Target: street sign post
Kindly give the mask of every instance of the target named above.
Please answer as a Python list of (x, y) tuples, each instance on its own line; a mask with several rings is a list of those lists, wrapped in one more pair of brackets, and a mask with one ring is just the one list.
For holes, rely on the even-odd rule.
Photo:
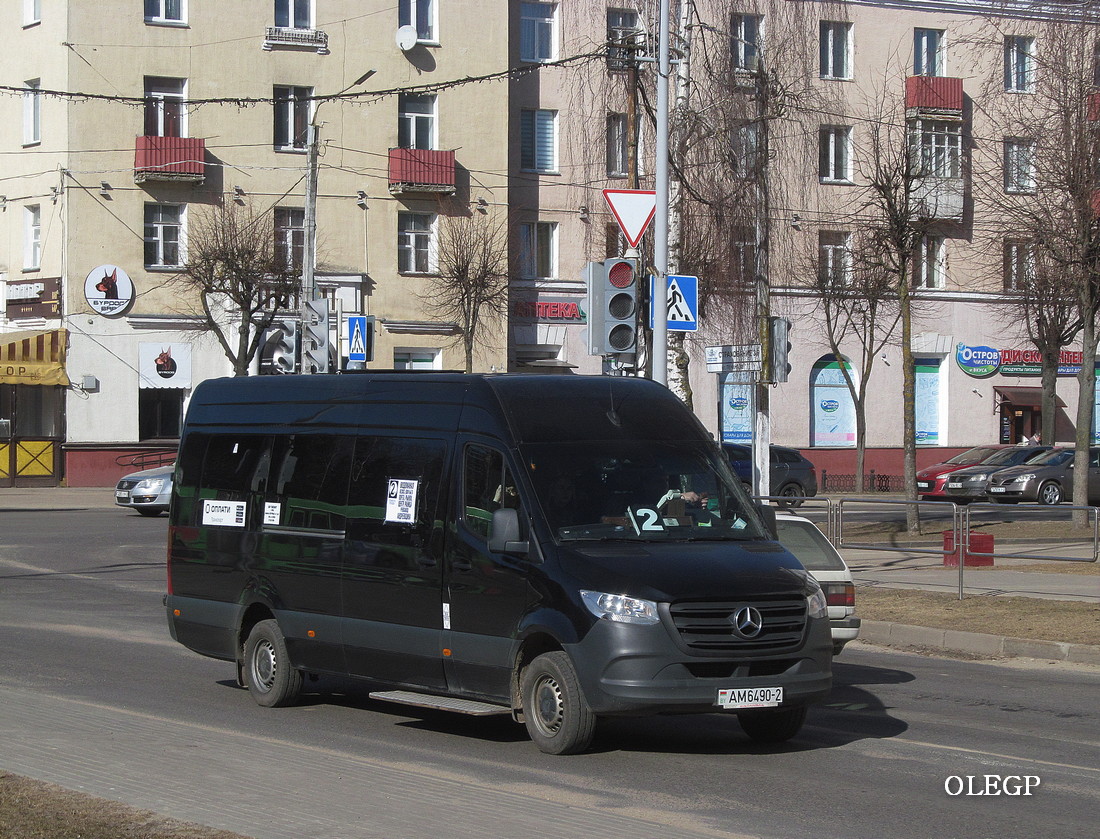
[(708, 372), (720, 373), (727, 372), (760, 372), (762, 365), (762, 353), (759, 343), (748, 345), (726, 345), (706, 347), (706, 360)]

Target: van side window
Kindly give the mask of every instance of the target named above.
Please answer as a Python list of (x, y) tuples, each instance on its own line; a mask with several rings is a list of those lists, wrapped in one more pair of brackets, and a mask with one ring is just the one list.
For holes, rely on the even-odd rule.
[(486, 538), (490, 535), (492, 512), (503, 507), (520, 508), (515, 480), (506, 466), (501, 452), (477, 445), (469, 445), (465, 451), (463, 488), (464, 506), (464, 522), (470, 530)]
[(222, 500), (247, 500), (249, 493), (256, 491), (258, 482), (264, 478), (258, 473), (265, 467), (269, 438), (261, 435), (212, 435), (209, 440), (203, 461), (202, 475), (199, 481), (201, 497)]
[(271, 454), (271, 474), (267, 484), (267, 496), (270, 501), (276, 496), (286, 504), (283, 513), (283, 525), (322, 530), (341, 530), (345, 527), (347, 491), (351, 465), (352, 438), (346, 436), (297, 434), (276, 439)]
[(446, 447), (442, 440), (387, 437), (361, 437), (357, 440), (351, 471), (351, 480), (348, 493), (349, 517), (357, 520), (359, 526), (355, 538), (384, 542), (399, 539), (400, 526), (385, 522), (388, 486), (391, 479), (416, 481), (416, 529), (426, 536), (435, 525)]

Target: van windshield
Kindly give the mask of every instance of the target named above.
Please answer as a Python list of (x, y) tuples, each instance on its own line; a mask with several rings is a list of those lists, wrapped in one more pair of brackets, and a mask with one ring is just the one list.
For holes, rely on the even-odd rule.
[(750, 499), (715, 446), (704, 443), (679, 443), (631, 440), (625, 441), (580, 442), (527, 445), (522, 450), (538, 500), (556, 539), (567, 540), (625, 539), (647, 541), (706, 540), (738, 540), (768, 538)]

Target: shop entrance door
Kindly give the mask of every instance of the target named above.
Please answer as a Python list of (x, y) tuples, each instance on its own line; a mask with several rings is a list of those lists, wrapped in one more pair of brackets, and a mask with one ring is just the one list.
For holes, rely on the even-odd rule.
[(54, 386), (0, 385), (0, 486), (56, 486), (60, 481), (60, 445), (62, 441), (62, 411), (64, 388)]

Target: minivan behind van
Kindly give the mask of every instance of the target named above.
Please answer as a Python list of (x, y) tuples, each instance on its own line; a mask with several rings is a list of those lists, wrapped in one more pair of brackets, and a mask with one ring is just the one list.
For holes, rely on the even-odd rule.
[(831, 641), (826, 602), (817, 583), (776, 540), (761, 510), (750, 501), (718, 447), (688, 408), (663, 386), (637, 378), (373, 372), (355, 374), (237, 378), (205, 381), (193, 392), (182, 436), (170, 515), (167, 614), (173, 638), (196, 652), (236, 664), (238, 681), (264, 707), (293, 704), (307, 674), (346, 674), (369, 681), (377, 699), (476, 714), (508, 714), (524, 724), (541, 751), (558, 754), (584, 751), (601, 716), (665, 713), (735, 713), (750, 738), (776, 743), (798, 733), (809, 705), (824, 698), (831, 685)]

